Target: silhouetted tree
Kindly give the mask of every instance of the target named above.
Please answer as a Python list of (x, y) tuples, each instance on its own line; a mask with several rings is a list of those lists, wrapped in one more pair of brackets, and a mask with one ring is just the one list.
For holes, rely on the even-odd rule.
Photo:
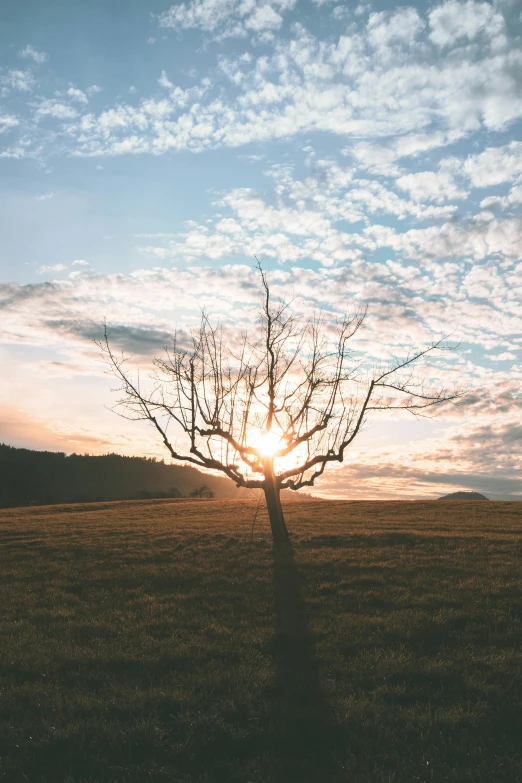
[(206, 484), (205, 484), (200, 487), (196, 488), (190, 492), (189, 497), (194, 498), (213, 498), (214, 494)]
[(240, 337), (211, 322), (203, 311), (200, 325), (192, 334), (189, 347), (181, 346), (177, 334), (163, 356), (154, 360), (155, 371), (148, 391), (126, 371), (126, 357), (117, 358), (111, 346), (107, 326), (101, 347), (112, 373), (120, 380), (122, 396), (115, 406), (126, 418), (147, 420), (156, 428), (172, 458), (226, 474), (239, 487), (263, 489), (275, 544), (289, 540), (279, 494), (282, 488), (297, 489), (313, 486), (329, 463), (342, 461), (370, 412), (400, 409), (415, 414), (425, 414), (427, 409), (458, 397), (459, 393), (432, 389), (412, 374), (412, 365), (428, 354), (445, 348), (441, 339), (382, 368), (371, 367), (351, 351), (350, 342), (365, 320), (366, 311), (330, 322), (321, 314), (306, 320), (295, 315), (285, 301), (273, 301), (265, 271), (258, 264), (262, 302), (258, 324)]

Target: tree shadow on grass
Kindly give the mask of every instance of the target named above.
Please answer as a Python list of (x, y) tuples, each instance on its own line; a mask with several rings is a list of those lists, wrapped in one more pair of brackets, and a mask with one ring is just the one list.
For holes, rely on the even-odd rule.
[(336, 732), (330, 721), (325, 698), (320, 685), (319, 668), (315, 653), (313, 636), (308, 627), (301, 580), (294, 558), (292, 547), (289, 543), (276, 546), (274, 552), (274, 575), (276, 628), (275, 641), (275, 656), (277, 684), (276, 739), (278, 766), (276, 783), (314, 783), (334, 780), (334, 749)]

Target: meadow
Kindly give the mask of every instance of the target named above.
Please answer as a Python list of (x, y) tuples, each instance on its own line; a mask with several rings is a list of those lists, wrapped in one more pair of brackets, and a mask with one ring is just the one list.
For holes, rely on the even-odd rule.
[(352, 502), (330, 501), (287, 505), (285, 511), (292, 538), (293, 557), (274, 557), (265, 511), (261, 510), (250, 542), (253, 502), (178, 499), (21, 508), (0, 510), (0, 780), (9, 783), (338, 783), (433, 783), (514, 783), (522, 779), (522, 538), (522, 504), (493, 502)]

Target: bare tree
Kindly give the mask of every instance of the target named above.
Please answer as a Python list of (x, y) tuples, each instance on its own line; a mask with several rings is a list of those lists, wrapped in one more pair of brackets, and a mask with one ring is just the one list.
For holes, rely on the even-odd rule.
[[(432, 388), (414, 374), (411, 366), (430, 353), (449, 349), (439, 340), (383, 367), (371, 367), (352, 350), (350, 342), (365, 320), (366, 311), (342, 318), (333, 324), (322, 315), (306, 320), (294, 315), (288, 303), (273, 300), (265, 271), (258, 265), (263, 299), (257, 327), (235, 338), (220, 325), (213, 325), (203, 311), (199, 328), (193, 331), (188, 348), (181, 345), (177, 334), (162, 358), (154, 359), (155, 371), (147, 390), (127, 372), (125, 357), (117, 357), (110, 343), (108, 328), (100, 345), (112, 373), (119, 379), (123, 395), (115, 406), (126, 418), (147, 420), (156, 428), (172, 458), (227, 475), (238, 487), (263, 489), (275, 545), (289, 540), (280, 499), (280, 489), (296, 490), (313, 486), (330, 462), (341, 462), (372, 411), (403, 410), (415, 415), (428, 415), (434, 406), (457, 399), (460, 393)], [(168, 432), (169, 425), (174, 425), (175, 434)]]

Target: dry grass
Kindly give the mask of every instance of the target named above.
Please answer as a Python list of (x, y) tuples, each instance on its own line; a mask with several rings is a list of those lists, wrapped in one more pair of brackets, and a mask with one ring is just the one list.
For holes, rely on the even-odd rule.
[(253, 505), (234, 501), (165, 500), (13, 509), (0, 511), (1, 563), (0, 681), (0, 780), (12, 783), (132, 783), (294, 782), (408, 783), (415, 781), (513, 783), (522, 779), (521, 542), (522, 504), (473, 502), (320, 502), (286, 507), (300, 579), (288, 561), (274, 565), (265, 513), (260, 513), (251, 550), (249, 544)]

